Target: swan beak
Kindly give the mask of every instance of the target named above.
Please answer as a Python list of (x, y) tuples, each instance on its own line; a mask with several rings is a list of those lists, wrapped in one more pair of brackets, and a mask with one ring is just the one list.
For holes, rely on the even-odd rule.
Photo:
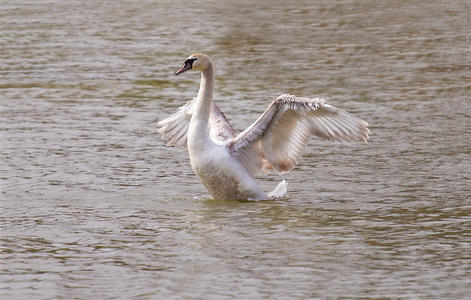
[(175, 75), (179, 75), (179, 74), (191, 69), (192, 68), (192, 64), (191, 64), (187, 62), (185, 62), (185, 63), (180, 69), (175, 72)]

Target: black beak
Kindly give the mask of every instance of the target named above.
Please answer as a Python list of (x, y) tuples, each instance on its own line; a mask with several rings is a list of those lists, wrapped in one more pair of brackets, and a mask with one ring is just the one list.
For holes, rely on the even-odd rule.
[(179, 75), (179, 74), (191, 69), (192, 69), (194, 61), (196, 61), (196, 58), (190, 58), (192, 59), (187, 59), (184, 63), (184, 64), (180, 69), (175, 72), (175, 75)]
[(193, 67), (190, 64), (186, 63), (180, 68), (180, 69), (175, 72), (175, 75), (177, 75), (191, 69)]

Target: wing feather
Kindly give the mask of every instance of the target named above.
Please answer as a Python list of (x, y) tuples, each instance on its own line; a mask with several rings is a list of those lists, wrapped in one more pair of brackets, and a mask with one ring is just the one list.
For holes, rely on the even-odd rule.
[(189, 122), (193, 113), (195, 99), (188, 101), (184, 106), (180, 107), (178, 111), (169, 117), (158, 122), (158, 126), (162, 127), (157, 131), (163, 134), (161, 139), (168, 141), (166, 146), (173, 146), (177, 147), (186, 145)]
[[(266, 159), (267, 163), (278, 172), (288, 172), (298, 163), (307, 144), (313, 136), (323, 140), (342, 142), (366, 142), (368, 138), (368, 123), (349, 113), (325, 103), (323, 99), (318, 98), (314, 99), (303, 98), (285, 94), (274, 100), (258, 120), (232, 140), (231, 149), (241, 157), (241, 162), (247, 168), (255, 169), (261, 167), (260, 163), (249, 166), (247, 164)], [(255, 145), (260, 145), (260, 149)]]
[[(162, 127), (157, 131), (162, 134), (162, 139), (167, 141), (167, 146), (173, 146), (178, 147), (187, 145), (187, 138), (189, 125), (194, 109), (195, 99), (189, 101), (184, 105), (175, 113), (169, 117), (158, 122), (158, 126)], [(209, 121), (208, 134), (209, 136), (215, 143), (220, 144), (223, 142), (236, 136), (236, 133), (233, 128), (217, 105), (213, 103)]]
[[(310, 99), (284, 94), (273, 101), (258, 120), (241, 133), (237, 135), (225, 116), (214, 103), (212, 109), (209, 120), (208, 135), (215, 143), (228, 147), (232, 154), (245, 168), (253, 178), (258, 171), (268, 172), (274, 169), (279, 172), (287, 172), (294, 168), (300, 160), (309, 140), (314, 137), (324, 140), (340, 142), (366, 142), (369, 137), (368, 123), (349, 113), (325, 103), (322, 98)], [(167, 140), (167, 145), (178, 147), (186, 145), (189, 124), (193, 113), (195, 100), (190, 100), (174, 114), (158, 123), (161, 127), (159, 131), (162, 135), (162, 139)]]

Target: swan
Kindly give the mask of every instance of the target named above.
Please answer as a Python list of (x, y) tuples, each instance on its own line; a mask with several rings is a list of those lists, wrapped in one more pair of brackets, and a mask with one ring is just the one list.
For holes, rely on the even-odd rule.
[(196, 98), (187, 102), (175, 114), (157, 123), (161, 127), (158, 132), (162, 134), (162, 139), (168, 141), (167, 146), (187, 146), (192, 168), (214, 199), (230, 199), (265, 200), (283, 196), (287, 188), (285, 179), (269, 194), (264, 193), (255, 180), (255, 175), (260, 172), (265, 173), (273, 170), (281, 173), (291, 171), (299, 161), (309, 140), (314, 136), (322, 140), (342, 142), (367, 142), (369, 131), (367, 122), (343, 110), (333, 107), (320, 98), (311, 99), (284, 94), (275, 99), (258, 119), (244, 131), (237, 134), (222, 112), (213, 101), (213, 93), (215, 78), (215, 69), (210, 57), (201, 53), (195, 53), (188, 57), (181, 68), (174, 73), (178, 75), (189, 70), (201, 72), (200, 87)]

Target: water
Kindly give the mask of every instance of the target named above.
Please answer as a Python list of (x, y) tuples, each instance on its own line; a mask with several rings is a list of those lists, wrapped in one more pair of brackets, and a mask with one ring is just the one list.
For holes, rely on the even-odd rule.
[[(471, 172), (471, 112), (469, 98), (471, 94), (471, 4), (467, 1), (256, 1), (211, 2), (187, 3), (183, 1), (37, 1), (3, 1), (0, 9), (1, 189), (0, 295), (2, 299), (143, 299), (376, 298), (463, 299), (469, 295), (471, 283)], [(210, 200), (205, 189), (192, 172), (185, 149), (166, 148), (157, 131), (156, 121), (169, 115), (196, 93), (199, 79), (196, 74), (172, 75), (190, 53), (202, 51), (212, 56), (217, 68), (216, 100), (238, 131), (243, 130), (281, 93), (324, 98), (332, 104), (352, 112), (370, 123), (371, 139), (367, 145), (345, 145), (312, 141), (297, 169), (283, 177), (289, 182), (288, 198), (273, 201), (243, 202)], [(259, 179), (268, 192), (282, 179), (278, 175)]]

